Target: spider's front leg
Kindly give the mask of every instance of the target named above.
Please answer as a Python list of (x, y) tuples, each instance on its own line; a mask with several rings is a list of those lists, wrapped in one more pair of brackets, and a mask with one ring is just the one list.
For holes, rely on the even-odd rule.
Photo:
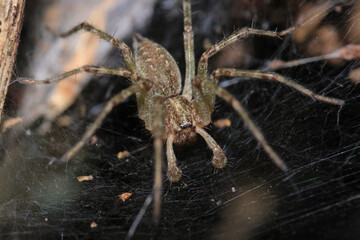
[(241, 39), (243, 39), (251, 35), (255, 35), (273, 37), (280, 37), (290, 33), (297, 29), (297, 27), (292, 27), (280, 32), (273, 31), (261, 30), (249, 28), (244, 28), (232, 34), (221, 41), (213, 45), (204, 52), (201, 57), (198, 64), (198, 71), (197, 75), (201, 77), (206, 78), (207, 73), (208, 69), (208, 59), (213, 56), (217, 53), (222, 49), (232, 44)]
[[(22, 77), (23, 78), (17, 78), (14, 82), (19, 82), (25, 84), (47, 84), (56, 83), (67, 78), (83, 72), (101, 74), (115, 75), (130, 78), (134, 84), (138, 79), (138, 77), (136, 73), (128, 69), (122, 68), (110, 68), (101, 66), (87, 65), (83, 66), (64, 73), (48, 78), (40, 80)], [(64, 109), (58, 108), (53, 111), (47, 111), (45, 114), (45, 120), (40, 127), (39, 130), (41, 134), (45, 134), (49, 128), (53, 119), (59, 114), (60, 110), (66, 110)], [(62, 99), (62, 103), (68, 106), (70, 104), (74, 101), (71, 97), (64, 99)], [(49, 100), (49, 106), (59, 99), (55, 98)]]
[(16, 82), (19, 82), (25, 84), (46, 84), (55, 83), (74, 75), (84, 72), (101, 74), (116, 75), (131, 78), (133, 82), (136, 82), (137, 78), (137, 74), (134, 73), (134, 72), (127, 69), (121, 68), (111, 68), (100, 66), (88, 65), (84, 65), (84, 66), (77, 68), (59, 75), (41, 80), (39, 80), (28, 78), (23, 77), (16, 79)]
[(195, 107), (197, 116), (200, 120), (195, 130), (197, 134), (199, 134), (206, 142), (208, 146), (213, 152), (213, 157), (212, 162), (213, 166), (217, 168), (224, 168), (227, 162), (227, 159), (223, 153), (222, 149), (216, 142), (203, 128), (203, 127), (208, 125), (211, 121), (211, 115), (213, 111), (214, 107), (215, 99), (215, 92), (207, 88), (201, 87), (201, 81), (204, 79), (200, 77), (195, 77), (191, 80), (194, 87), (193, 91)]
[[(267, 142), (264, 136), (260, 130), (256, 125), (251, 119), (249, 115), (245, 109), (237, 99), (224, 89), (218, 86), (213, 82), (217, 82), (214, 80), (210, 81), (205, 78), (197, 76), (193, 80), (193, 85), (196, 90), (195, 94), (202, 95), (204, 90), (215, 93), (218, 96), (222, 98), (230, 104), (241, 117), (243, 119), (244, 123), (262, 146), (269, 156), (278, 167), (284, 171), (288, 171), (288, 167), (285, 163), (271, 147)], [(195, 98), (196, 105), (200, 105), (203, 104), (201, 98)], [(212, 148), (214, 153), (214, 157), (216, 156), (214, 149), (218, 149), (219, 147)], [(211, 146), (208, 142), (208, 144), (211, 149)], [(201, 132), (197, 132), (201, 135)], [(211, 115), (212, 108), (210, 113)]]
[(66, 162), (70, 160), (86, 143), (96, 130), (101, 124), (104, 119), (113, 108), (120, 103), (125, 99), (131, 95), (140, 91), (146, 88), (151, 88), (150, 83), (144, 80), (139, 82), (137, 74), (130, 70), (121, 68), (117, 69), (113, 68), (102, 67), (98, 66), (87, 65), (68, 72), (43, 80), (36, 80), (28, 78), (20, 78), (16, 81), (27, 84), (48, 84), (60, 81), (68, 77), (76, 74), (80, 72), (88, 72), (104, 74), (116, 75), (124, 77), (130, 77), (134, 84), (128, 88), (123, 90), (119, 93), (110, 99), (103, 110), (86, 132), (80, 141), (63, 156), (60, 160), (60, 162)]

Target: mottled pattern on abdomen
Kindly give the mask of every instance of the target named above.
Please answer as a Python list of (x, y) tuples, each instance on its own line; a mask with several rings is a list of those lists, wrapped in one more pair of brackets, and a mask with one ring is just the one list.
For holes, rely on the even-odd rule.
[(181, 75), (178, 66), (173, 58), (167, 50), (158, 44), (148, 40), (143, 40), (138, 46), (136, 50), (135, 55), (137, 69), (139, 76), (148, 79), (152, 81), (154, 85), (150, 91), (153, 91), (155, 94), (167, 96), (179, 94), (181, 90)]

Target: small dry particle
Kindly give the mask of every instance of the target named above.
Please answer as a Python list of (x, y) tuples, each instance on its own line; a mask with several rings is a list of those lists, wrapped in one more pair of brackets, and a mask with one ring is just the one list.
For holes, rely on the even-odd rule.
[(94, 135), (93, 135), (90, 140), (90, 142), (92, 145), (97, 143), (98, 140), (96, 136)]
[(209, 39), (207, 38), (206, 37), (203, 41), (203, 48), (206, 49), (210, 48), (212, 45)]
[(77, 177), (77, 180), (80, 182), (85, 181), (89, 181), (93, 180), (93, 176), (91, 175), (87, 176), (81, 176)]
[(98, 226), (96, 222), (93, 221), (93, 223), (92, 221), (90, 227), (92, 228), (96, 228)]
[(122, 159), (130, 156), (130, 153), (129, 152), (125, 150), (126, 151), (120, 152), (117, 154), (118, 159)]
[(214, 122), (213, 123), (214, 126), (220, 128), (226, 127), (230, 127), (231, 125), (231, 121), (228, 119), (220, 119)]
[(128, 199), (132, 196), (132, 193), (127, 192), (125, 193), (124, 193), (120, 195), (119, 194), (119, 199), (123, 201), (127, 200)]
[(2, 131), (3, 133), (7, 131), (10, 128), (23, 121), (22, 118), (18, 117), (14, 118), (12, 118), (4, 121), (3, 125), (2, 126)]

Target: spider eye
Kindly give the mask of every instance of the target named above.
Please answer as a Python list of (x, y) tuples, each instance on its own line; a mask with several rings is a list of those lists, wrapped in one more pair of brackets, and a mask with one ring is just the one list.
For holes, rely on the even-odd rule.
[(183, 129), (185, 129), (189, 127), (193, 125), (190, 123), (184, 123), (179, 126)]

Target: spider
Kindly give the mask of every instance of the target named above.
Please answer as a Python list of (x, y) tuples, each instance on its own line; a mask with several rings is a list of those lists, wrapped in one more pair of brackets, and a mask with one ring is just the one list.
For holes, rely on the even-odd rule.
[(224, 168), (228, 161), (222, 149), (216, 142), (204, 129), (211, 121), (211, 115), (214, 109), (216, 95), (230, 104), (243, 120), (246, 126), (261, 145), (272, 161), (281, 169), (286, 172), (289, 168), (268, 143), (260, 130), (252, 120), (246, 110), (236, 98), (227, 91), (217, 85), (220, 77), (246, 77), (276, 81), (286, 85), (314, 99), (342, 106), (345, 101), (335, 98), (331, 98), (316, 94), (308, 89), (273, 72), (227, 68), (218, 68), (208, 75), (208, 59), (226, 47), (251, 35), (257, 35), (273, 37), (280, 37), (295, 31), (296, 26), (280, 32), (245, 28), (239, 30), (207, 49), (200, 58), (196, 73), (194, 54), (194, 34), (192, 30), (191, 7), (191, 0), (182, 0), (184, 15), (184, 44), (186, 68), (184, 86), (182, 84), (180, 71), (173, 57), (160, 45), (137, 34), (134, 38), (134, 55), (130, 48), (125, 43), (98, 29), (86, 22), (81, 23), (68, 31), (58, 35), (62, 37), (66, 37), (81, 30), (85, 30), (109, 42), (122, 51), (127, 68), (110, 68), (101, 66), (87, 65), (44, 80), (36, 80), (28, 78), (20, 78), (19, 82), (27, 84), (47, 84), (56, 82), (81, 72), (116, 75), (131, 79), (132, 85), (111, 98), (95, 121), (87, 130), (82, 139), (61, 158), (58, 162), (67, 162), (87, 143), (105, 118), (113, 108), (131, 95), (136, 95), (139, 116), (145, 123), (146, 128), (154, 135), (154, 155), (155, 163), (153, 192), (154, 200), (154, 220), (158, 220), (160, 215), (162, 176), (163, 142), (166, 141), (167, 177), (170, 182), (177, 182), (181, 179), (182, 171), (177, 167), (173, 144), (181, 145), (195, 141), (197, 134), (203, 138), (213, 153), (212, 163), (215, 168)]

